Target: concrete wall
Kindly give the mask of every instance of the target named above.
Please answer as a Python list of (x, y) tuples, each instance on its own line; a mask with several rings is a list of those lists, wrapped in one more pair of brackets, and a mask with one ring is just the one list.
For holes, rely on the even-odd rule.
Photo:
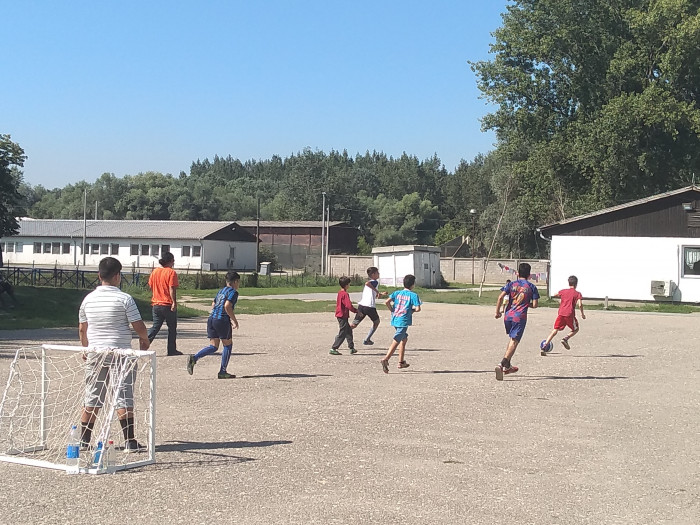
[[(540, 289), (547, 281), (548, 260), (516, 259), (497, 258), (490, 260), (485, 270), (486, 277), (485, 284), (504, 284), (507, 279), (513, 280), (518, 266), (522, 261), (531, 264), (532, 280)], [(479, 285), (484, 274), (484, 268), (485, 258), (444, 258), (440, 258), (440, 267), (443, 278), (447, 281), (468, 284), (472, 284), (472, 270), (473, 268), (474, 283)]]
[(364, 278), (368, 277), (366, 271), (369, 267), (374, 266), (374, 260), (372, 256), (342, 255), (331, 255), (329, 258), (329, 271), (331, 275), (338, 276), (351, 276), (358, 275)]
[(670, 281), (678, 285), (672, 299), (685, 302), (700, 302), (700, 275), (690, 274), (690, 269), (684, 263), (683, 248), (689, 246), (700, 247), (700, 239), (687, 238), (577, 236), (553, 236), (551, 248), (551, 291), (555, 294), (558, 290), (568, 287), (567, 281), (568, 275), (576, 275), (579, 280), (578, 289), (585, 297), (651, 301), (659, 299), (651, 294), (651, 280)]

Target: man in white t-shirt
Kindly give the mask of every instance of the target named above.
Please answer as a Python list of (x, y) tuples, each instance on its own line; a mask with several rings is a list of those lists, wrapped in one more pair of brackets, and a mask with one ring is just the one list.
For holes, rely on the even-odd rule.
[[(134, 299), (119, 289), (122, 265), (118, 260), (112, 257), (106, 257), (100, 261), (98, 269), (101, 285), (85, 297), (79, 309), (79, 335), (82, 346), (94, 349), (131, 349), (131, 326), (139, 337), (139, 348), (146, 351), (149, 347), (147, 330)], [(106, 391), (106, 385), (110, 382), (113, 371), (124, 366), (127, 357), (88, 351), (86, 358), (86, 387), (84, 407), (81, 419), (81, 447), (87, 448), (90, 444), (93, 427), (98, 413), (104, 402)], [(117, 396), (117, 415), (123, 432), (126, 452), (141, 452), (146, 449), (134, 438), (134, 413), (133, 388), (136, 372), (133, 366), (126, 376), (124, 383)]]
[(360, 301), (358, 303), (358, 310), (351, 325), (352, 329), (356, 328), (365, 317), (369, 317), (372, 321), (373, 325), (363, 343), (365, 345), (372, 345), (375, 343), (370, 339), (380, 324), (380, 319), (376, 309), (376, 298), (386, 296), (386, 294), (378, 291), (379, 277), (379, 270), (375, 267), (369, 267), (367, 270), (369, 280), (365, 284)]

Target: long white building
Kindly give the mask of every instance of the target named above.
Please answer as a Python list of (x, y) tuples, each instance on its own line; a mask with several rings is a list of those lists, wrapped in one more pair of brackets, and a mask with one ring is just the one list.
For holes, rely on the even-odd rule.
[[(0, 238), (0, 246), (5, 264), (17, 266), (97, 266), (102, 258), (109, 255), (119, 259), (124, 267), (151, 268), (159, 265), (158, 260), (163, 252), (170, 251), (175, 257), (175, 269), (220, 270), (227, 269), (254, 270), (256, 262), (257, 238), (234, 222), (206, 221), (97, 220), (61, 220), (21, 218), (19, 222), (19, 233), (13, 236)], [(83, 248), (83, 236), (87, 240)]]

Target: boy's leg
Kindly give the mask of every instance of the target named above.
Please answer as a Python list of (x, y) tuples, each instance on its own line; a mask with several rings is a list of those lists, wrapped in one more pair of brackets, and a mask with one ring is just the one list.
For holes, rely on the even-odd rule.
[(562, 344), (568, 351), (570, 348), (568, 340), (579, 332), (579, 327), (577, 319), (574, 316), (570, 323), (567, 323), (567, 325), (571, 330), (569, 334), (562, 339)]
[(227, 373), (227, 368), (231, 356), (232, 348), (232, 340), (230, 339), (228, 340), (223, 340), (223, 349), (220, 370), (218, 376), (219, 379), (224, 379), (235, 378), (235, 375)]
[(338, 322), (339, 326), (339, 331), (334, 341), (331, 349), (330, 354), (335, 355), (340, 355), (340, 352), (338, 352), (338, 348), (341, 346), (345, 339), (344, 322), (347, 323), (347, 320), (340, 318), (336, 318)]
[(377, 321), (374, 321), (372, 326), (369, 331), (363, 343), (366, 345), (371, 345), (374, 343), (371, 339), (374, 334), (376, 331), (380, 323), (378, 319)]
[(165, 320), (165, 313), (163, 309), (164, 307), (160, 305), (154, 305), (152, 308), (152, 316), (153, 320), (151, 328), (148, 331), (148, 338), (151, 343), (154, 340), (161, 328)]
[(407, 341), (407, 335), (399, 344), (399, 360), (398, 367), (401, 368), (406, 368), (409, 366), (407, 362), (406, 364), (405, 357), (405, 353)]
[(167, 307), (165, 321), (167, 325), (168, 332), (167, 355), (175, 356), (176, 355), (182, 355), (182, 353), (177, 350), (177, 345), (176, 341), (177, 333), (177, 312), (170, 309), (170, 307)]
[(354, 341), (353, 330), (348, 320), (346, 319), (344, 324), (345, 338), (351, 353), (352, 354), (356, 353), (354, 345)]

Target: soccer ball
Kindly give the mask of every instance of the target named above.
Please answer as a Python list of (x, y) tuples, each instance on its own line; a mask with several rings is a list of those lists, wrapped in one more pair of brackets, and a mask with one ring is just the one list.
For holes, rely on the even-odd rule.
[(540, 345), (541, 350), (545, 352), (550, 352), (552, 351), (554, 346), (553, 344), (554, 343), (550, 341), (548, 345), (545, 346), (546, 340), (543, 340)]

